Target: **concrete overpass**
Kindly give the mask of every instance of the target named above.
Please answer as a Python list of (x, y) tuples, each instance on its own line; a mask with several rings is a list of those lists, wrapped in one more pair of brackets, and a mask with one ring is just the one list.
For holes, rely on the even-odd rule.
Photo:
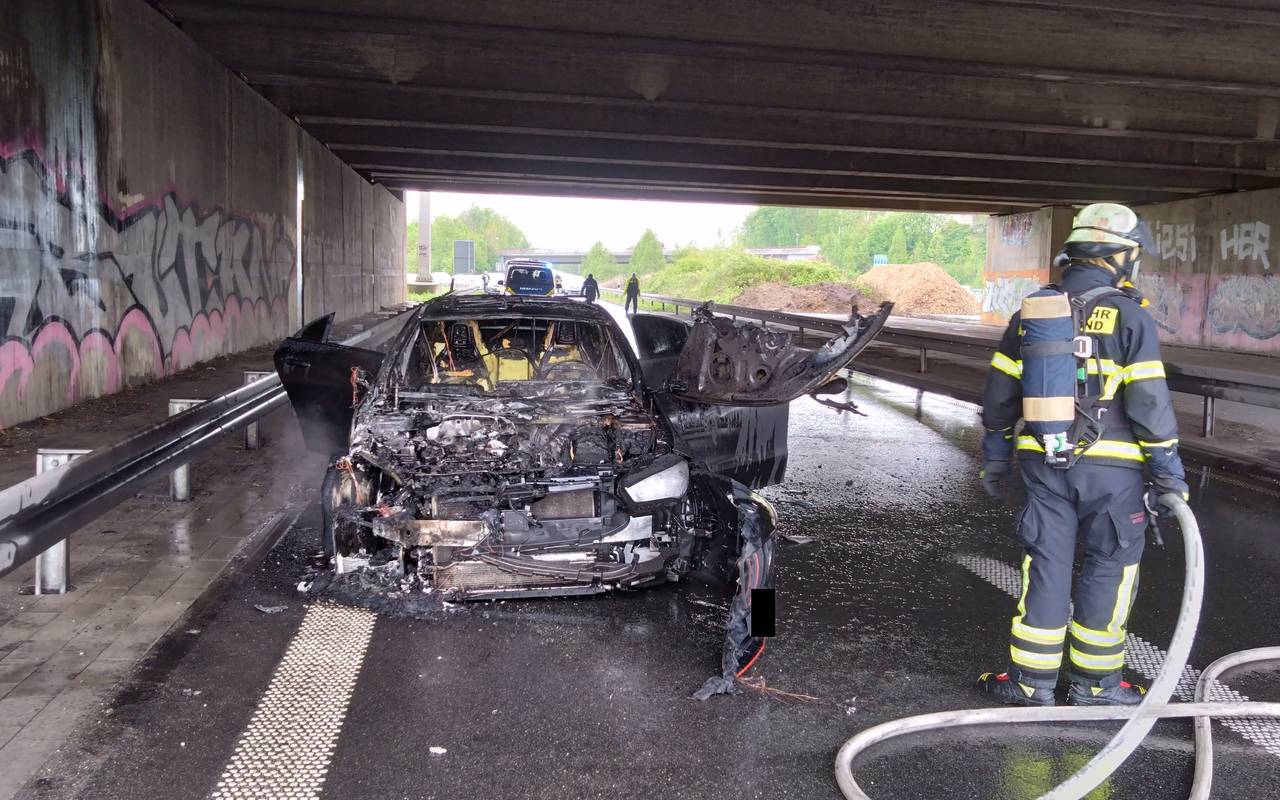
[(703, 3), (573, 0), (552, 4), (515, 1), (461, 4), (439, 0), (154, 0), (177, 25), (367, 178), (393, 189), (448, 189), (954, 211), (1007, 211), (1109, 199), (1146, 203), (1280, 184), (1280, 49), (1280, 3), (1257, 0), (1176, 3), (1102, 0), (1068, 6), (1037, 0), (770, 3), (765, 0), (719, 0)]

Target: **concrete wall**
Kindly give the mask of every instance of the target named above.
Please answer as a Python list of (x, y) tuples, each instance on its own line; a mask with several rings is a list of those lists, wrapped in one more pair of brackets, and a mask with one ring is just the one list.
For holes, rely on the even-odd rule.
[(1271, 244), (1280, 231), (1280, 190), (1263, 190), (1146, 206), (1138, 210), (1150, 223), (1162, 249), (1158, 259), (1144, 259), (1137, 283), (1151, 302), (1150, 310), (1161, 328), (1162, 340), (1180, 344), (1224, 350), (1280, 355), (1280, 249)]
[(990, 218), (987, 227), (987, 258), (984, 270), (982, 318), (984, 322), (997, 323), (1006, 321), (1020, 306), (1022, 298), (1058, 277), (1051, 274), (1051, 259), (1069, 231), (1073, 215), (1072, 209), (1065, 207), (1046, 207), (1036, 211)]
[[(298, 148), (320, 150), (295, 125), (207, 55), (141, 0), (0, 0), (0, 230), (0, 426), (40, 416), (76, 402), (166, 375), (199, 361), (279, 339), (302, 321), (295, 295)], [(305, 177), (329, 188), (330, 206), (342, 209), (340, 233), (326, 230), (323, 239), (341, 241), (341, 256), (303, 265), (303, 288), (346, 317), (403, 300), (403, 206), (383, 189), (369, 186), (321, 149)]]
[(341, 319), (405, 301), (405, 206), (384, 189), (369, 184), (319, 143), (304, 135), (302, 150), (305, 186), (303, 204), (304, 318), (309, 319), (333, 311)]
[[(1160, 327), (1162, 342), (1237, 352), (1280, 354), (1280, 250), (1271, 245), (1280, 231), (1280, 190), (1269, 189), (1149, 205), (1136, 208), (1151, 226), (1161, 248), (1158, 257), (1144, 257), (1136, 283), (1151, 303), (1150, 310)], [(1058, 208), (991, 218), (988, 227), (988, 258), (985, 270), (984, 321), (1001, 322), (1019, 307), (1021, 297), (1051, 278), (1049, 265), (1070, 227), (1070, 211)]]

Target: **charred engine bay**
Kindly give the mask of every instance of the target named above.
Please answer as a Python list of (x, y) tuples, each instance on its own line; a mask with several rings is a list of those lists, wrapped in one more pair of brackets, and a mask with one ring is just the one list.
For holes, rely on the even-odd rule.
[(526, 596), (604, 591), (604, 582), (659, 580), (665, 547), (653, 540), (653, 516), (628, 514), (615, 492), (615, 479), (671, 450), (671, 433), (629, 386), (594, 382), (554, 382), (541, 392), (526, 384), (518, 398), (476, 394), (464, 391), (399, 392), (371, 403), (354, 423), (350, 458), (339, 461), (332, 492), (339, 573), (354, 568), (399, 568), (454, 595), (469, 597)]
[(583, 383), (555, 383), (556, 391), (540, 396), (513, 399), (462, 395), (442, 396), (437, 392), (400, 393), (394, 405), (375, 402), (371, 413), (356, 422), (351, 451), (381, 468), (406, 489), (425, 494), (457, 493), (457, 485), (478, 477), (493, 489), (512, 484), (512, 477), (547, 478), (592, 475), (653, 453), (661, 438), (662, 450), (670, 449), (669, 439), (630, 389)]

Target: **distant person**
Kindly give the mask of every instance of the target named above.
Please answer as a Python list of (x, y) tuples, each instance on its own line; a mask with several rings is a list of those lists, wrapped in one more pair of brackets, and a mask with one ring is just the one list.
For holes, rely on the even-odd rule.
[(482, 289), (487, 292), (489, 287), (489, 274), (486, 272), (482, 274)]
[(640, 288), (637, 275), (633, 272), (627, 282), (625, 288), (624, 314), (630, 308), (632, 313), (638, 313), (638, 303), (640, 292)]
[(585, 298), (588, 303), (594, 303), (600, 294), (598, 283), (592, 274), (588, 274), (583, 283), (582, 288), (582, 292)]

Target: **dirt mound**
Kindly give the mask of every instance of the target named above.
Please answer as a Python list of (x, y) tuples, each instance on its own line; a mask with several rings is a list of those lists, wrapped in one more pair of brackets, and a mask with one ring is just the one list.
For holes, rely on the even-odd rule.
[(829, 282), (821, 282), (805, 286), (794, 286), (773, 282), (755, 285), (741, 294), (733, 301), (734, 305), (768, 310), (848, 314), (851, 309), (851, 302), (857, 302), (864, 313), (872, 304), (853, 284)]
[(878, 265), (857, 278), (857, 287), (873, 298), (894, 301), (894, 314), (929, 314), (972, 315), (980, 313), (980, 302), (972, 293), (936, 264), (927, 263), (892, 265)]

